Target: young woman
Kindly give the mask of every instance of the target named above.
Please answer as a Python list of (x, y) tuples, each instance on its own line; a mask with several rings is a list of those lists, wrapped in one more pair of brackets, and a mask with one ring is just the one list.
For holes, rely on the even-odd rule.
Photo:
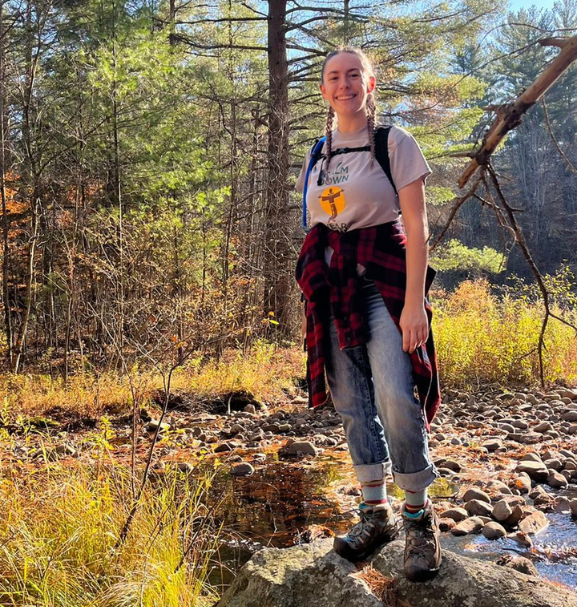
[[(404, 569), (409, 580), (421, 581), (431, 578), (440, 569), (441, 555), (437, 520), (426, 490), (438, 474), (429, 457), (426, 432), (440, 402), (434, 348), (430, 328), (431, 313), (426, 294), (434, 273), (427, 265), (428, 230), (424, 190), (425, 179), (431, 172), (414, 138), (402, 128), (390, 127), (387, 148), (392, 183), (378, 161), (374, 93), (376, 82), (371, 63), (359, 49), (344, 49), (330, 53), (323, 63), (320, 90), (329, 107), (326, 136), (321, 156), (310, 172), (307, 189), (308, 232), (297, 265), (297, 279), (306, 299), (306, 338), (310, 405), (314, 407), (325, 402), (325, 371), (334, 405), (341, 416), (353, 465), (362, 488), (361, 519), (345, 537), (335, 537), (334, 548), (341, 556), (354, 561), (368, 556), (374, 549), (393, 539), (397, 532), (395, 516), (387, 498), (385, 480), (389, 472), (406, 495), (402, 515), (406, 538)], [(307, 153), (296, 189), (303, 192), (311, 154)]]

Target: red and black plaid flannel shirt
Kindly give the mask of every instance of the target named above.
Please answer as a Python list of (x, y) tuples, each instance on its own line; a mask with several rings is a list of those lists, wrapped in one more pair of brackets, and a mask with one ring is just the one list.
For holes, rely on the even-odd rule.
[[(324, 341), (328, 338), (328, 324), (332, 312), (338, 332), (340, 348), (356, 347), (365, 344), (368, 338), (360, 299), (357, 263), (366, 268), (365, 277), (375, 283), (393, 320), (400, 330), (399, 322), (405, 299), (406, 277), (405, 245), (406, 238), (399, 220), (377, 226), (341, 233), (328, 229), (324, 224), (316, 224), (307, 234), (297, 263), (296, 278), (306, 300), (306, 319), (307, 379), (309, 391), (309, 406), (316, 407), (326, 402)], [(410, 355), (415, 383), (421, 404), (424, 408), (428, 427), (435, 415), (441, 400), (436, 356), (432, 333), (430, 330), (427, 342)], [(429, 266), (426, 278), (426, 294), (436, 273)], [(325, 262), (325, 250), (328, 245), (334, 250), (329, 268)], [(430, 328), (432, 312), (429, 302), (424, 300)]]

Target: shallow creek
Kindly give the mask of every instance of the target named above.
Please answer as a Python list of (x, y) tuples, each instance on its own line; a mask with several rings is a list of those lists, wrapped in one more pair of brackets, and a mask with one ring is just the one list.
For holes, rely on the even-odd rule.
[[(219, 512), (224, 521), (226, 530), (221, 537), (219, 563), (211, 572), (210, 581), (217, 586), (228, 585), (240, 567), (261, 547), (288, 547), (307, 540), (327, 529), (338, 535), (350, 527), (354, 509), (359, 501), (356, 482), (350, 466), (344, 465), (345, 453), (326, 453), (312, 461), (279, 461), (275, 454), (268, 454), (266, 465), (258, 467), (253, 476), (236, 478), (224, 471), (217, 477), (214, 490), (225, 498)], [(507, 538), (496, 541), (488, 541), (481, 535), (455, 537), (448, 533), (442, 534), (442, 545), (446, 548), (469, 557), (496, 561), (501, 554), (519, 554), (532, 560), (543, 578), (577, 589), (577, 523), (567, 511), (548, 513), (549, 527), (533, 538), (534, 546), (528, 549)], [(450, 498), (457, 493), (459, 487), (440, 477), (429, 490), (433, 499)], [(401, 498), (402, 494), (393, 483), (387, 488), (392, 498)], [(557, 493), (570, 499), (577, 496), (577, 488)]]

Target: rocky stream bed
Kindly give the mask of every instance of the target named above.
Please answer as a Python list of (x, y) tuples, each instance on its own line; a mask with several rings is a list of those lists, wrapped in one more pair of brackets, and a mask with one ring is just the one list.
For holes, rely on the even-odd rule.
[[(430, 434), (431, 455), (441, 475), (430, 491), (443, 528), (443, 545), (458, 553), (510, 566), (522, 572), (536, 574), (574, 589), (577, 585), (577, 389), (505, 391), (494, 385), (475, 392), (448, 391)], [(201, 402), (185, 394), (170, 395), (169, 412), (161, 424), (151, 480), (175, 468), (184, 474), (196, 472), (199, 452), (203, 454), (203, 465), (213, 467), (217, 459), (221, 462), (213, 490), (223, 498), (217, 514), (224, 523), (219, 567), (215, 567), (213, 581), (229, 583), (240, 566), (264, 546), (286, 547), (343, 532), (351, 523), (360, 494), (349, 458), (340, 419), (330, 404), (311, 412), (303, 394), (291, 394), (284, 403), (262, 404), (246, 394), (231, 394), (217, 401)], [(57, 410), (51, 416), (28, 423), (53, 438), (50, 449), (42, 448), (48, 459), (89, 465), (94, 462), (95, 433), (101, 432), (99, 420), (73, 420)], [(21, 428), (11, 427), (12, 440), (4, 445), (3, 461), (16, 470), (34, 465), (40, 453), (39, 439), (22, 436)], [(118, 463), (128, 463), (131, 450), (132, 417), (111, 412), (107, 438)], [(141, 409), (138, 424), (137, 457), (142, 460), (158, 427), (158, 409)], [(393, 498), (401, 496), (392, 483), (388, 489)], [(393, 500), (397, 509), (401, 500)]]

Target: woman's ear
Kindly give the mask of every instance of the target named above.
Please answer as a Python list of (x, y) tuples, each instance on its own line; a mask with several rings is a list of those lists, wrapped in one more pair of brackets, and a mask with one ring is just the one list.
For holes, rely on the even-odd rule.
[(370, 76), (369, 79), (367, 87), (367, 93), (369, 94), (373, 92), (376, 86), (376, 80), (375, 76)]

